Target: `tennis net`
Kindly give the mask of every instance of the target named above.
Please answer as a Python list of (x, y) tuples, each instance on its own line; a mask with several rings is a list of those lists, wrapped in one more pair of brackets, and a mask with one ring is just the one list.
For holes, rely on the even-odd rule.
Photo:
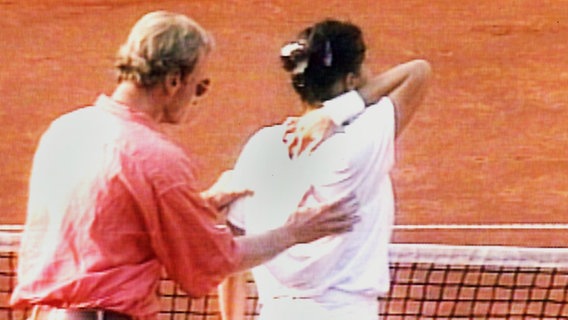
[[(380, 319), (568, 319), (568, 248), (533, 248), (486, 246), (460, 246), (421, 244), (392, 244), (390, 249), (392, 285), (389, 295), (381, 298)], [(220, 320), (218, 299), (216, 291), (201, 299), (191, 299), (172, 281), (163, 276), (159, 288), (161, 303), (160, 320)], [(15, 284), (15, 270), (20, 231), (15, 230), (0, 232), (0, 319), (15, 320), (25, 320), (29, 310), (12, 310), (8, 304), (9, 296)], [(257, 294), (254, 282), (249, 279), (245, 304), (246, 318), (252, 320), (256, 318), (258, 306)]]

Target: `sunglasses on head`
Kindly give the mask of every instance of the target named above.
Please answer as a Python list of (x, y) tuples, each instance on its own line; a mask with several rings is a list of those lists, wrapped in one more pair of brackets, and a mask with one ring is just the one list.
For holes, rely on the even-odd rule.
[(209, 84), (210, 86), (211, 80), (209, 79), (203, 79), (196, 85), (196, 89), (195, 94), (196, 97), (200, 97), (204, 95), (208, 90)]

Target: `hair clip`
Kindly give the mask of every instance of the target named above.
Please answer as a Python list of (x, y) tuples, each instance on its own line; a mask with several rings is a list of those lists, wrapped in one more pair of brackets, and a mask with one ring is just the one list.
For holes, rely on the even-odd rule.
[(300, 40), (292, 42), (282, 47), (280, 54), (282, 58), (289, 59), (292, 66), (291, 73), (296, 75), (304, 73), (304, 72), (308, 65), (308, 58), (306, 54), (307, 46), (307, 42), (301, 38)]
[(333, 59), (333, 55), (330, 43), (329, 41), (326, 41), (325, 46), (325, 51), (323, 61), (324, 66), (329, 67), (332, 65)]
[(301, 41), (297, 41), (289, 43), (281, 48), (281, 52), (280, 53), (281, 57), (290, 57), (295, 54), (299, 51), (303, 51), (304, 50), (306, 46), (305, 42)]

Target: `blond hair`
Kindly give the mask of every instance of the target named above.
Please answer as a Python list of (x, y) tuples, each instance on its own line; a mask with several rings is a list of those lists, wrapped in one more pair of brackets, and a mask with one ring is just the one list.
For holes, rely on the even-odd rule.
[(207, 54), (212, 50), (214, 43), (213, 39), (206, 30), (202, 28), (199, 24), (185, 15), (162, 11), (156, 11), (144, 15), (133, 27), (127, 40), (119, 49), (115, 64), (117, 71), (118, 82), (127, 81), (132, 81), (144, 87), (151, 87), (162, 81), (167, 74), (174, 72), (180, 72), (183, 77), (192, 72), (201, 55)]

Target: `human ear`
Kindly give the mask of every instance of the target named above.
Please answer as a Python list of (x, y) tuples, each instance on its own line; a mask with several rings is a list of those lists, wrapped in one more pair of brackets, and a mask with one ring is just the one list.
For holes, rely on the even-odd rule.
[(177, 91), (179, 88), (181, 84), (181, 74), (178, 72), (172, 72), (167, 74), (164, 80), (164, 88), (167, 94), (170, 95), (174, 95)]
[(359, 83), (360, 81), (359, 76), (354, 73), (350, 72), (351, 73), (348, 73), (344, 81), (346, 90), (353, 90), (359, 87)]

